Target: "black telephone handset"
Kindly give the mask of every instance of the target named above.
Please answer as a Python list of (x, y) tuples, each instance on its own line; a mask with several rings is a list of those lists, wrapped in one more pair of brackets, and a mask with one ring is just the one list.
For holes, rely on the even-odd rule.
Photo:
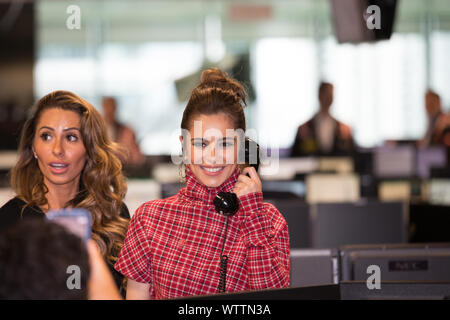
[(228, 217), (233, 215), (237, 212), (239, 208), (238, 199), (236, 194), (231, 192), (219, 192), (216, 196), (213, 201), (216, 211), (217, 212), (224, 215)]
[[(231, 216), (238, 211), (238, 202), (237, 197), (235, 193), (225, 192), (219, 192), (216, 196), (213, 202), (217, 212), (226, 216)], [(254, 167), (256, 171), (258, 171), (260, 159), (259, 156), (259, 145), (254, 141), (246, 137), (245, 140), (245, 165)], [(252, 157), (249, 155), (252, 151)], [(257, 154), (253, 154), (254, 151)]]
[[(225, 292), (226, 286), (226, 273), (228, 260), (228, 256), (223, 254), (226, 239), (228, 224), (229, 217), (233, 215), (237, 212), (239, 208), (239, 204), (238, 199), (236, 194), (232, 192), (219, 192), (214, 199), (213, 202), (216, 212), (223, 214), (226, 218), (225, 232), (220, 257), (220, 276), (218, 289), (220, 293)], [(259, 162), (259, 145), (251, 139), (247, 138), (245, 140), (245, 162), (247, 166), (249, 165), (254, 167), (258, 172)], [(250, 155), (251, 152), (256, 152), (256, 163), (254, 163), (253, 159)]]
[(246, 137), (245, 140), (245, 162), (247, 166), (253, 166), (258, 173), (258, 171), (260, 160), (260, 155), (259, 157), (260, 152), (258, 143)]

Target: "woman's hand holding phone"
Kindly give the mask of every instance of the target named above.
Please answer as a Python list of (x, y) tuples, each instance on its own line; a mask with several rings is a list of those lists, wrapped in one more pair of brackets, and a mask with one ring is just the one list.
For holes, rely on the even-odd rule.
[(229, 216), (234, 215), (238, 211), (239, 207), (239, 203), (238, 198), (251, 193), (262, 192), (262, 184), (255, 168), (253, 167), (248, 167), (243, 169), (241, 174), (240, 174), (232, 192), (219, 192), (216, 196), (213, 202), (217, 212)]
[(246, 167), (239, 176), (237, 182), (234, 187), (233, 191), (238, 197), (238, 198), (248, 194), (258, 192), (262, 192), (262, 184), (260, 179), (254, 167)]

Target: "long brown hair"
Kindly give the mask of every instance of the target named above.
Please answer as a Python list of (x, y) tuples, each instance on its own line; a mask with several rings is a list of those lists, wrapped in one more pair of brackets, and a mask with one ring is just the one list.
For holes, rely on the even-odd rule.
[(120, 251), (128, 226), (128, 220), (120, 217), (119, 215), (124, 206), (123, 199), (126, 193), (127, 187), (122, 171), (123, 150), (108, 137), (105, 123), (101, 115), (91, 104), (69, 91), (54, 91), (41, 98), (33, 107), (31, 116), (26, 122), (22, 129), (18, 152), (18, 160), (11, 172), (11, 184), (18, 197), (25, 201), (28, 206), (43, 206), (48, 204), (46, 196), (48, 189), (44, 183), (43, 175), (40, 170), (32, 149), (38, 122), (43, 111), (52, 108), (58, 108), (75, 112), (80, 116), (80, 130), (87, 156), (86, 163), (81, 174), (78, 192), (75, 197), (66, 203), (64, 207), (81, 207), (90, 211), (92, 220), (92, 237), (98, 245), (105, 258), (111, 261), (115, 261)]

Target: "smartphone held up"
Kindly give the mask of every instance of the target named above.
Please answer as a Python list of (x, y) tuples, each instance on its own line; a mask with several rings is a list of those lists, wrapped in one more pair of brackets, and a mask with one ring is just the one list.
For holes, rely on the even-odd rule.
[(66, 209), (52, 210), (47, 213), (47, 219), (60, 225), (79, 237), (85, 242), (91, 238), (91, 231), (90, 214), (88, 210), (81, 208), (74, 208), (72, 209)]

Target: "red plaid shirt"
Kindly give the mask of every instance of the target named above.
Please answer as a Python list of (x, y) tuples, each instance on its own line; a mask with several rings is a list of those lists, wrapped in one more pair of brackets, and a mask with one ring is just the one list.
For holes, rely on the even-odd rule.
[[(213, 203), (214, 198), (219, 191), (231, 192), (237, 180), (239, 173), (238, 168), (227, 181), (218, 188), (209, 188), (200, 183), (187, 167), (186, 172), (187, 186), (179, 191), (177, 195), (165, 199), (146, 202), (138, 208), (131, 220), (124, 244), (114, 268), (127, 277), (138, 282), (150, 284), (150, 299), (166, 299), (191, 295), (202, 295), (218, 293), (220, 269), (220, 254), (223, 240), (226, 217), (216, 212)], [(233, 216), (229, 218), (229, 222), (224, 252), (228, 257), (228, 263), (226, 281), (226, 292), (272, 288), (288, 287), (290, 283), (289, 274), (290, 260), (288, 227), (282, 215), (273, 205), (263, 202), (262, 193), (252, 193), (239, 198), (239, 211)]]

